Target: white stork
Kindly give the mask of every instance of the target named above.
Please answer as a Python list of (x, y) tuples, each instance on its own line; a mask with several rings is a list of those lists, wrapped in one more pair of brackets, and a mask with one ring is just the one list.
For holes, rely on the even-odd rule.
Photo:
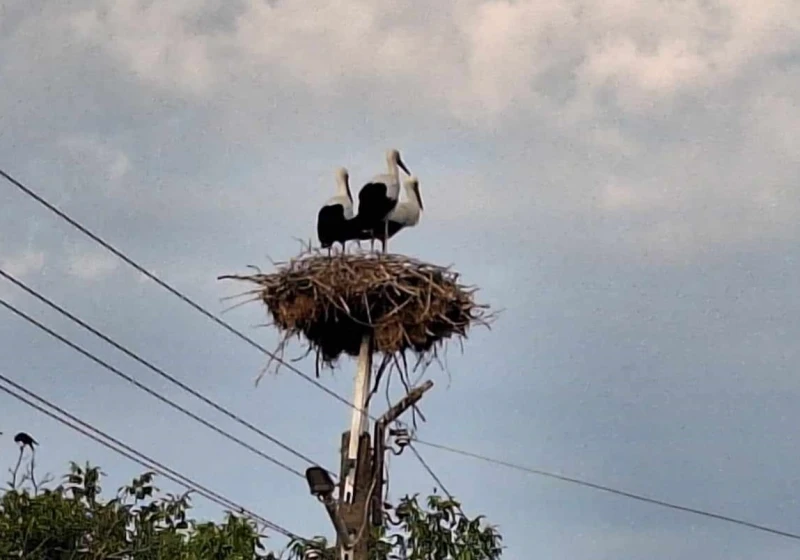
[[(418, 224), (423, 209), (423, 204), (419, 188), (419, 179), (413, 176), (403, 183), (403, 187), (406, 195), (407, 201), (399, 202), (386, 218), (386, 228), (380, 226), (372, 230), (362, 230), (357, 237), (362, 240), (367, 239), (374, 241), (374, 239), (381, 239), (383, 252), (386, 252), (386, 244), (388, 240), (401, 230), (408, 227), (412, 227)], [(385, 234), (386, 240), (382, 239)]]
[(403, 162), (398, 149), (389, 149), (386, 154), (388, 173), (375, 176), (359, 190), (359, 204), (358, 213), (355, 220), (355, 227), (359, 230), (373, 231), (380, 227), (384, 230), (382, 237), (384, 245), (388, 235), (386, 217), (397, 205), (400, 187), (398, 166), (408, 175), (412, 175)]
[(354, 238), (353, 221), (353, 201), (349, 185), (349, 174), (345, 168), (341, 167), (336, 170), (337, 194), (328, 200), (318, 213), (317, 224), (317, 233), (322, 248), (327, 248), (330, 256), (331, 246), (336, 242), (340, 242), (344, 253), (345, 242)]

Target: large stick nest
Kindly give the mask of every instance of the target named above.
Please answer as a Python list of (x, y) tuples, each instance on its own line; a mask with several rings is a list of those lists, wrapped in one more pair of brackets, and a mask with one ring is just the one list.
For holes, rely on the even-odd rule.
[(373, 334), (373, 352), (382, 353), (385, 360), (401, 358), (406, 364), (405, 355), (410, 350), (420, 361), (430, 363), (446, 340), (455, 337), (460, 341), (465, 338), (470, 327), (479, 324), (488, 326), (492, 317), (487, 306), (478, 304), (474, 301), (475, 288), (459, 284), (459, 274), (447, 268), (425, 263), (402, 255), (369, 253), (362, 252), (329, 256), (317, 250), (306, 249), (297, 257), (287, 262), (275, 263), (277, 270), (272, 274), (227, 275), (219, 278), (245, 281), (257, 285), (247, 293), (264, 304), (272, 318), (272, 322), (282, 333), (281, 352), (289, 339), (295, 336), (305, 339), (309, 352), (316, 352), (318, 370), (320, 364), (332, 367), (341, 355), (358, 356), (364, 334)]

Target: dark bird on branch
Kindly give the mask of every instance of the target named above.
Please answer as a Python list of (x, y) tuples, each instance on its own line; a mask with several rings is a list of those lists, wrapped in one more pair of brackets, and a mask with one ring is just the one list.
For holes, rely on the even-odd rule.
[(34, 445), (38, 445), (38, 442), (35, 440), (28, 434), (24, 432), (18, 432), (14, 438), (14, 442), (18, 443), (22, 447), (29, 446), (32, 450)]

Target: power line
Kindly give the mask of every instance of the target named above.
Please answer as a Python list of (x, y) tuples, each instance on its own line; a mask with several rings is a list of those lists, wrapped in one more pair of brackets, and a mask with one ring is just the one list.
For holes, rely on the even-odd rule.
[[(95, 234), (0, 168), (0, 174), (17, 188), (145, 276), (229, 332), (276, 361), (329, 395), (351, 408), (361, 411), (359, 407), (325, 386), (221, 319), (140, 265)], [(769, 533), (800, 540), (800, 535), (779, 530), (723, 515), (683, 506), (655, 499), (570, 477), (519, 465), (442, 445), (414, 439), (417, 443), (458, 454), (475, 458), (514, 469), (579, 485), (676, 510), (725, 521)], [(52, 336), (149, 393), (175, 407), (216, 431), (223, 434), (265, 458), (299, 476), (306, 478), (301, 473), (267, 456), (168, 400), (153, 392), (92, 355), (1, 300), (1, 304), (40, 328)], [(449, 497), (454, 499), (433, 471), (415, 449), (411, 446), (413, 452), (435, 481)], [(138, 360), (123, 348), (108, 339), (109, 343)], [(209, 401), (205, 401), (212, 406), (218, 407)], [(205, 399), (197, 394), (198, 398)]]
[(535, 475), (559, 480), (647, 503), (671, 509), (716, 519), (757, 530), (793, 539), (800, 540), (800, 534), (780, 530), (720, 514), (676, 504), (621, 490), (579, 479), (513, 463), (472, 452), (414, 438), (416, 443), (460, 455), (469, 457)]
[(159, 375), (232, 419), (297, 457), (312, 465), (318, 465), (318, 463), (225, 408), (205, 396), (189, 386), (115, 341), (49, 299), (10, 274), (0, 268), (0, 275), (14, 284), (83, 328)]
[(414, 454), (423, 467), (429, 474), (451, 501), (455, 503), (462, 516), (467, 517), (460, 504), (449, 491), (442, 481), (423, 458), (414, 445), (410, 444), (408, 446)]
[(227, 432), (167, 398), (114, 367), (78, 345), (69, 340), (0, 298), (0, 305), (17, 315), (64, 344), (147, 393), (212, 430), (234, 442), (262, 458), (305, 480), (305, 475), (297, 470), (257, 449), (249, 444)]
[[(193, 300), (152, 273), (49, 202), (0, 168), (0, 174), (17, 188), (136, 270), (220, 326), (298, 375), (337, 400), (359, 412), (366, 412), (337, 393), (329, 389), (279, 356), (236, 329), (204, 308)], [(1, 271), (2, 275), (20, 287), (92, 332), (136, 360), (173, 381), (173, 379), (98, 332), (14, 279)], [(142, 386), (126, 376), (32, 319), (0, 300), (3, 305), (71, 347), (145, 390)], [(412, 446), (412, 451), (424, 467), (451, 500), (456, 501), (435, 473)], [(216, 405), (182, 385), (178, 385), (218, 409)], [(300, 474), (289, 467), (283, 466), (296, 474)], [(372, 421), (377, 419), (367, 412)]]
[[(238, 330), (209, 311), (193, 300), (152, 273), (62, 211), (6, 172), (0, 168), (0, 175), (24, 193), (49, 210), (133, 268), (153, 281), (158, 285), (237, 337), (268, 356), (340, 402), (360, 412), (365, 412), (351, 402), (334, 391), (326, 387), (318, 381)], [(378, 420), (373, 416), (369, 415), (371, 419)]]
[[(105, 447), (147, 468), (184, 487), (201, 495), (211, 501), (229, 509), (240, 513), (287, 537), (302, 541), (307, 541), (285, 528), (253, 512), (220, 494), (205, 487), (187, 477), (140, 452), (88, 423), (81, 420), (60, 407), (48, 401), (10, 379), (1, 373), (0, 380), (64, 416), (70, 420), (62, 418), (11, 389), (0, 385), (0, 390), (17, 399), (48, 416), (99, 443)], [(105, 438), (109, 443), (100, 438)]]

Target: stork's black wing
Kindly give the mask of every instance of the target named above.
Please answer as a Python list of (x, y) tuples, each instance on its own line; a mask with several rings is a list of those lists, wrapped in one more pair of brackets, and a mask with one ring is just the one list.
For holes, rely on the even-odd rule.
[(325, 205), (318, 212), (317, 227), (318, 236), (321, 246), (324, 248), (330, 247), (335, 241), (339, 241), (343, 234), (346, 223), (343, 206), (339, 204)]
[(388, 198), (387, 193), (387, 186), (383, 183), (366, 183), (359, 192), (359, 206), (356, 220), (360, 228), (365, 229), (370, 229), (380, 224), (397, 204), (397, 200)]

